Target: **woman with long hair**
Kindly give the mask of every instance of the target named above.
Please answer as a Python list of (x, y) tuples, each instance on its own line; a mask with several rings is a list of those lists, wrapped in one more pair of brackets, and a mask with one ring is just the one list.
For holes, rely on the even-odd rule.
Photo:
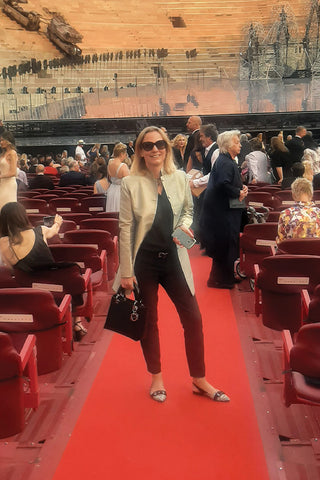
[(106, 212), (119, 212), (120, 206), (120, 187), (122, 179), (128, 175), (129, 175), (129, 169), (125, 161), (128, 157), (127, 152), (127, 146), (120, 142), (115, 145), (113, 152), (113, 157), (109, 160), (108, 167), (108, 174), (110, 182), (110, 186), (108, 190), (106, 206)]
[(16, 180), (17, 170), (17, 165), (18, 159), (16, 150), (15, 145), (15, 141), (14, 137), (11, 132), (6, 130), (1, 133), (0, 140), (0, 146), (2, 150), (0, 157), (0, 210), (5, 204), (9, 202), (13, 202), (17, 200), (17, 184)]
[(174, 160), (176, 165), (179, 169), (183, 168), (184, 156), (184, 154), (187, 142), (187, 138), (186, 136), (182, 134), (177, 134), (172, 141), (172, 149), (174, 156)]
[(25, 271), (31, 271), (45, 265), (51, 265), (54, 261), (51, 252), (47, 244), (47, 240), (58, 234), (62, 221), (62, 217), (58, 215), (55, 216), (52, 227), (40, 226), (33, 228), (29, 221), (26, 211), (23, 205), (17, 202), (8, 202), (2, 209), (0, 213), (0, 252), (3, 263), (10, 267), (15, 267)]
[[(53, 225), (49, 227), (41, 225), (34, 227), (30, 224), (26, 211), (23, 205), (17, 202), (10, 202), (2, 207), (0, 214), (0, 259), (3, 264), (9, 267), (31, 273), (43, 268), (49, 268), (55, 264), (55, 262), (47, 242), (49, 239), (58, 234), (63, 220), (60, 215), (55, 215)], [(81, 318), (77, 317), (74, 324), (74, 332), (76, 340), (80, 340), (87, 332), (81, 322)]]
[(105, 165), (100, 165), (97, 171), (97, 176), (98, 180), (94, 183), (94, 194), (106, 194), (108, 189), (110, 185), (110, 183), (108, 179), (107, 166)]
[(143, 302), (147, 309), (146, 328), (141, 344), (148, 371), (151, 375), (151, 385), (149, 393), (152, 399), (158, 402), (164, 402), (167, 396), (161, 368), (157, 305), (158, 301), (158, 290), (160, 283), (176, 306), (184, 330), (186, 354), (194, 393), (208, 397), (212, 400), (222, 402), (230, 401), (228, 396), (210, 384), (205, 378), (204, 346), (201, 314), (194, 293), (194, 288), (191, 268), (187, 251), (172, 234), (177, 229), (181, 229), (187, 236), (194, 237), (189, 229), (192, 222), (192, 198), (189, 186), (189, 181), (184, 171), (177, 170), (174, 163), (170, 142), (166, 134), (159, 128), (152, 126), (144, 129), (136, 140), (134, 161), (129, 175), (122, 180), (119, 222), (120, 232), (120, 266), (114, 288), (118, 289), (119, 283), (125, 290), (132, 291), (136, 282)]
[(285, 145), (282, 140), (279, 136), (275, 136), (271, 138), (270, 145), (270, 152), (269, 154), (271, 166), (274, 178), (276, 183), (281, 184), (284, 177), (291, 177), (291, 167), (290, 154), (288, 149)]

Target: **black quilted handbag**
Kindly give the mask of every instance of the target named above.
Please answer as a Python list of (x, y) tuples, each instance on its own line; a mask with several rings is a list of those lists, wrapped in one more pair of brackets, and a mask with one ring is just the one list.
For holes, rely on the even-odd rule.
[(126, 336), (136, 341), (141, 340), (143, 337), (145, 329), (146, 315), (146, 309), (142, 302), (137, 286), (136, 285), (133, 292), (134, 294), (134, 299), (128, 298), (125, 295), (125, 290), (120, 286), (118, 290), (112, 297), (104, 328)]

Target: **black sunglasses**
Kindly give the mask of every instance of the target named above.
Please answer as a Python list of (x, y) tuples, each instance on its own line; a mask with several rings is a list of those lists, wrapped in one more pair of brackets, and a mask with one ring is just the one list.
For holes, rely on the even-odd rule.
[(143, 142), (141, 145), (143, 150), (147, 151), (151, 151), (155, 145), (159, 151), (160, 150), (166, 149), (167, 144), (166, 143), (164, 140), (159, 140), (155, 142)]

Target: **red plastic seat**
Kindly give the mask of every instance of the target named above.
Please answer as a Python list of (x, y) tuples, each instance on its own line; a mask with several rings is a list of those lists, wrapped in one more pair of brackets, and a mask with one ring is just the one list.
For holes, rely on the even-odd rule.
[(99, 254), (104, 250), (107, 255), (107, 267), (108, 279), (111, 280), (114, 276), (115, 272), (118, 267), (118, 258), (117, 237), (112, 238), (111, 234), (107, 231), (94, 229), (82, 229), (80, 230), (69, 231), (64, 234), (64, 243), (69, 244), (79, 244), (94, 245), (98, 247)]
[(90, 213), (86, 213), (70, 212), (72, 213), (64, 212), (59, 212), (59, 213), (63, 218), (63, 220), (70, 220), (74, 221), (78, 226), (82, 220), (88, 219), (92, 218), (92, 215)]
[(80, 211), (87, 212), (94, 214), (98, 212), (104, 212), (106, 207), (106, 196), (104, 195), (91, 195), (93, 196), (88, 196), (82, 199), (81, 198), (80, 207)]
[(24, 199), (20, 199), (19, 202), (25, 207), (27, 214), (31, 214), (40, 213), (44, 215), (49, 215), (50, 213), (47, 203), (45, 200), (30, 198), (26, 198)]
[(78, 210), (79, 204), (79, 200), (70, 196), (71, 197), (63, 197), (51, 199), (49, 203), (49, 207), (52, 213), (57, 213), (59, 214), (64, 213), (77, 212)]
[(260, 265), (264, 258), (272, 254), (271, 247), (276, 246), (276, 239), (278, 228), (278, 223), (274, 222), (265, 222), (267, 223), (255, 224), (249, 224), (245, 226), (243, 232), (240, 236), (240, 269), (247, 277), (254, 277), (254, 264)]
[(269, 211), (268, 218), (267, 216), (266, 222), (271, 223), (269, 222), (274, 222), (278, 223), (280, 214), (280, 211), (275, 210), (273, 211)]
[(284, 330), (282, 334), (283, 342), (284, 370), (284, 401), (287, 408), (292, 404), (303, 404), (320, 406), (320, 388), (307, 381), (306, 377), (312, 377), (317, 380), (320, 380), (320, 323), (302, 326), (297, 334), (295, 343), (294, 344), (289, 330)]
[(28, 198), (32, 198), (38, 194), (38, 192), (34, 190), (27, 190), (19, 192), (18, 191), (18, 195), (19, 199), (21, 197)]
[[(5, 438), (17, 434), (23, 430), (25, 423), (25, 408), (31, 408), (36, 409), (39, 404), (39, 393), (35, 347), (36, 339), (35, 335), (28, 335), (23, 344), (21, 350), (17, 351), (12, 342), (11, 336), (4, 332), (0, 332), (0, 438)], [(28, 388), (25, 388), (25, 378), (28, 378)]]
[(69, 193), (73, 190), (69, 190), (69, 187), (61, 187), (55, 186), (54, 191), (56, 193), (60, 196), (64, 195), (63, 194)]
[(292, 195), (291, 189), (288, 190), (280, 190), (275, 194), (275, 198), (277, 202), (277, 208), (282, 210), (291, 206), (297, 203), (293, 200)]
[(296, 255), (294, 254), (303, 255), (315, 255), (320, 256), (320, 238), (300, 238), (296, 239), (288, 239), (284, 240), (278, 244), (277, 254), (287, 254)]
[(77, 198), (80, 202), (83, 199), (88, 197), (88, 194), (84, 192), (79, 192), (74, 190), (72, 191), (71, 191), (62, 195), (62, 198), (67, 197)]
[(104, 230), (110, 233), (112, 237), (119, 236), (119, 223), (118, 219), (112, 218), (91, 218), (93, 219), (83, 220), (81, 221), (79, 227), (80, 225), (80, 230), (83, 229), (93, 229)]
[(59, 195), (54, 193), (46, 193), (42, 194), (38, 194), (34, 197), (32, 198), (44, 200), (49, 204), (50, 200), (51, 200), (55, 198), (59, 198)]
[(90, 268), (86, 269), (85, 273), (82, 275), (78, 265), (63, 265), (62, 268), (58, 265), (54, 265), (49, 269), (28, 273), (15, 269), (15, 277), (20, 286), (30, 287), (43, 289), (47, 291), (51, 291), (57, 302), (61, 301), (66, 293), (72, 295), (72, 317), (85, 317), (90, 321), (93, 315), (93, 306), (91, 276), (92, 273)]
[(103, 249), (99, 255), (98, 248), (92, 245), (66, 244), (53, 245), (55, 244), (49, 246), (53, 256), (53, 257), (56, 262), (74, 262), (78, 264), (83, 274), (88, 267), (92, 270), (91, 279), (92, 285), (94, 289), (99, 287), (106, 278), (106, 251)]
[(114, 218), (119, 219), (119, 212), (99, 212), (96, 214), (96, 218)]
[[(70, 295), (65, 295), (58, 307), (51, 292), (30, 288), (5, 288), (0, 290), (0, 330), (4, 332), (9, 333), (15, 345), (19, 345), (19, 341), (23, 343), (28, 334), (35, 334), (37, 341), (37, 357), (38, 373), (41, 374), (52, 372), (60, 368), (62, 364), (62, 354), (64, 350), (71, 355), (72, 325), (70, 307), (71, 303), (71, 299)], [(67, 340), (63, 342), (62, 335), (63, 329), (65, 332), (64, 336)]]
[(13, 271), (11, 268), (4, 266), (0, 266), (0, 289), (3, 288), (14, 288), (19, 286), (16, 281), (14, 275)]
[(261, 207), (263, 206), (273, 208), (275, 207), (275, 204), (273, 196), (271, 193), (265, 192), (258, 190), (259, 191), (255, 190), (256, 191), (249, 191), (247, 196), (246, 199), (246, 205), (248, 206), (257, 207)]
[(273, 197), (276, 193), (276, 192), (280, 190), (281, 188), (281, 186), (279, 185), (269, 185), (265, 186), (259, 187), (260, 188), (256, 190), (260, 192), (265, 192), (270, 193)]
[(255, 311), (258, 316), (262, 312), (262, 320), (264, 325), (275, 330), (289, 329), (293, 333), (298, 331), (301, 326), (303, 317), (302, 310), (301, 291), (306, 288), (311, 296), (316, 287), (320, 282), (320, 256), (302, 255), (276, 255), (264, 259), (260, 268), (256, 265), (255, 292)]
[(42, 188), (35, 188), (37, 189), (32, 189), (33, 192), (37, 192), (37, 194), (40, 194), (53, 193), (53, 190), (52, 189)]

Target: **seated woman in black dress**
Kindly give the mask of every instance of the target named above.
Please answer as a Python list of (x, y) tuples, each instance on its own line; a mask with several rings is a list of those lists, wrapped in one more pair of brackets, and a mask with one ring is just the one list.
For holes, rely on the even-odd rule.
[[(1, 209), (0, 216), (0, 262), (6, 266), (19, 269), (26, 272), (31, 272), (55, 265), (55, 262), (50, 249), (47, 244), (47, 240), (58, 234), (61, 225), (63, 220), (61, 216), (55, 215), (52, 227), (41, 226), (33, 227), (29, 222), (26, 211), (22, 204), (15, 202), (9, 202)], [(78, 318), (74, 328), (75, 332), (80, 332), (84, 335), (86, 331)], [(75, 336), (79, 337), (79, 333)]]

